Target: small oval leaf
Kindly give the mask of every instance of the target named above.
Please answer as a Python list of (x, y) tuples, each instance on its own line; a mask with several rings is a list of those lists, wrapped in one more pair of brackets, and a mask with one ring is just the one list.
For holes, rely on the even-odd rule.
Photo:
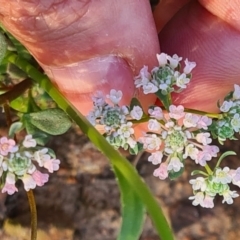
[(24, 115), (24, 119), (25, 121), (30, 123), (34, 126), (42, 131), (47, 133), (51, 135), (60, 135), (66, 132), (71, 126), (71, 121), (67, 115), (66, 116), (65, 112), (58, 108), (49, 108), (51, 109), (42, 110), (42, 111), (25, 114)]

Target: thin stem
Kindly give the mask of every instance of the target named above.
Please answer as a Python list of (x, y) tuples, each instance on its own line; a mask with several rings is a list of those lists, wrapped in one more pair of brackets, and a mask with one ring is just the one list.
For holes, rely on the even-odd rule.
[(24, 80), (17, 84), (8, 91), (0, 95), (0, 104), (2, 104), (6, 102), (7, 101), (11, 101), (22, 95), (25, 91), (31, 87), (32, 85), (33, 84), (31, 79), (28, 78)]
[(185, 108), (185, 112), (197, 114), (199, 115), (206, 116), (210, 118), (215, 118), (220, 119), (222, 118), (222, 114), (216, 113), (209, 113), (202, 111), (191, 109)]
[(32, 190), (30, 189), (27, 193), (30, 209), (31, 215), (31, 240), (36, 240), (37, 238), (37, 213), (35, 200), (34, 195)]
[(209, 175), (212, 175), (213, 172), (212, 171), (208, 164), (207, 164), (204, 166), (206, 170)]

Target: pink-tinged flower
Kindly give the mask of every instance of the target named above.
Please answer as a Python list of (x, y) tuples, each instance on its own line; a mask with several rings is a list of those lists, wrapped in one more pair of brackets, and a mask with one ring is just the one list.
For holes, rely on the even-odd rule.
[(183, 117), (184, 117), (185, 113), (184, 112), (184, 107), (181, 105), (177, 106), (173, 105), (170, 105), (169, 110), (169, 114), (170, 118), (173, 118), (177, 120)]
[(160, 54), (155, 55), (157, 56), (157, 59), (160, 67), (164, 67), (167, 63), (168, 58), (167, 60), (168, 55), (166, 53), (162, 53)]
[(196, 135), (196, 139), (198, 142), (203, 144), (204, 146), (207, 145), (212, 142), (212, 139), (210, 137), (210, 133), (206, 132), (208, 133), (199, 133)]
[(27, 148), (36, 147), (37, 144), (35, 139), (32, 138), (32, 135), (26, 135), (24, 141), (23, 142), (23, 146)]
[(197, 123), (197, 127), (200, 129), (203, 128), (201, 129), (207, 130), (208, 126), (210, 126), (212, 123), (212, 119), (206, 116), (201, 116)]
[(141, 107), (137, 106), (134, 106), (130, 113), (130, 114), (133, 119), (140, 120), (141, 119), (143, 115), (143, 111)]
[(232, 176), (234, 181), (238, 182), (239, 180), (240, 182), (240, 167), (239, 167), (235, 170), (231, 170), (229, 171), (234, 171), (234, 175)]
[(56, 159), (51, 159), (45, 162), (44, 163), (44, 167), (51, 173), (53, 173), (53, 171), (57, 171), (59, 168), (60, 160)]
[(219, 152), (219, 148), (217, 146), (213, 145), (212, 146), (206, 145), (207, 146), (203, 146), (203, 149), (202, 147), (204, 153), (207, 154), (208, 154), (212, 157), (210, 158), (214, 157), (217, 157), (217, 153)]
[(94, 105), (98, 107), (101, 107), (105, 105), (105, 98), (104, 94), (100, 91), (97, 91), (96, 93), (92, 98)]
[(158, 177), (162, 180), (166, 179), (168, 177), (168, 173), (167, 166), (168, 166), (166, 162), (160, 164), (159, 168), (155, 169), (153, 173), (154, 176), (157, 177)]
[(195, 115), (196, 114), (186, 113), (186, 115), (184, 117), (183, 121), (183, 125), (188, 128), (195, 127), (197, 127), (197, 124), (199, 120), (199, 116)]
[(163, 114), (162, 109), (159, 107), (154, 107), (154, 109), (149, 109), (148, 112), (149, 113), (151, 117), (156, 118), (158, 120), (164, 119), (162, 118), (164, 117)]
[(6, 138), (7, 137), (4, 137), (0, 138), (0, 154), (4, 156), (7, 156), (8, 153), (12, 153), (18, 151), (18, 146), (16, 146), (16, 144), (14, 140)]
[(24, 174), (24, 176), (20, 179), (23, 181), (24, 187), (25, 190), (28, 191), (31, 189), (34, 189), (36, 187), (36, 183), (32, 176), (28, 174)]
[(197, 156), (195, 160), (196, 163), (202, 165), (200, 166), (204, 166), (206, 165), (206, 161), (210, 161), (212, 157), (211, 156), (209, 153), (203, 151), (199, 151)]
[(152, 162), (152, 164), (156, 165), (161, 163), (162, 162), (162, 158), (163, 156), (162, 152), (158, 151), (153, 153), (148, 157), (148, 161), (151, 162)]
[(34, 172), (33, 172), (32, 176), (34, 180), (35, 181), (37, 186), (43, 186), (47, 181), (48, 183), (49, 176), (48, 174), (44, 174), (37, 170)]
[(188, 156), (193, 160), (195, 160), (197, 158), (199, 150), (192, 144), (188, 144), (185, 149), (185, 154), (184, 152), (183, 158), (187, 158)]
[(196, 63), (194, 62), (189, 62), (187, 58), (184, 62), (185, 62), (185, 66), (183, 70), (183, 71), (185, 74), (189, 74), (192, 70), (192, 69), (196, 67)]
[(214, 201), (213, 203), (214, 198), (208, 195), (205, 195), (204, 199), (200, 204), (202, 207), (207, 208), (213, 208), (214, 206)]
[(13, 193), (18, 192), (18, 190), (15, 185), (16, 184), (10, 184), (6, 182), (3, 188), (2, 189), (2, 193), (5, 193), (6, 192), (10, 195), (15, 194)]

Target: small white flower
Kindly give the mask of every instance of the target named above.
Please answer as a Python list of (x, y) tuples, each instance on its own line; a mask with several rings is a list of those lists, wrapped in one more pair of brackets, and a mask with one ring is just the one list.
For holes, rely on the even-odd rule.
[(225, 191), (224, 191), (222, 195), (223, 195), (223, 199), (222, 203), (226, 202), (228, 204), (232, 204), (233, 202), (233, 198), (235, 198), (239, 196), (239, 195), (236, 191), (232, 191), (229, 190)]
[(199, 150), (192, 144), (188, 144), (185, 149), (185, 154), (182, 156), (185, 158), (189, 157), (188, 156), (192, 159), (195, 160), (197, 158)]
[(236, 113), (231, 121), (231, 125), (233, 128), (235, 132), (239, 132), (240, 128), (240, 115), (237, 113)]
[(159, 54), (157, 54), (157, 59), (160, 67), (164, 67), (167, 63), (168, 58), (167, 60), (168, 56), (169, 57), (167, 54), (163, 53)]
[(181, 88), (185, 88), (183, 89), (187, 88), (187, 84), (191, 81), (190, 80), (187, 76), (186, 78), (186, 74), (184, 73), (181, 74), (181, 75), (176, 78), (176, 85)]
[(184, 117), (185, 113), (184, 112), (184, 107), (181, 105), (177, 106), (173, 105), (170, 105), (169, 110), (169, 115), (170, 117), (175, 119), (177, 120), (183, 117)]
[(204, 193), (202, 192), (197, 192), (199, 193), (195, 193), (197, 194), (188, 198), (191, 200), (193, 200), (192, 204), (195, 206), (199, 205), (200, 203), (200, 206), (203, 202), (204, 198)]
[(155, 119), (150, 119), (148, 122), (148, 129), (151, 131), (159, 131), (161, 127), (160, 123)]
[(228, 112), (233, 105), (233, 102), (231, 101), (224, 101), (220, 108), (221, 111), (224, 112)]
[(27, 148), (36, 147), (37, 144), (35, 139), (32, 138), (32, 135), (26, 135), (23, 142), (23, 146)]
[(143, 90), (144, 94), (154, 93), (158, 91), (158, 87), (153, 84), (153, 83), (150, 82), (148, 83), (147, 84), (143, 86)]
[(222, 168), (224, 169), (219, 168), (216, 170), (215, 175), (213, 179), (214, 182), (219, 183), (226, 184), (231, 182), (232, 180), (232, 176), (230, 174), (230, 169), (227, 167)]
[(194, 191), (199, 190), (201, 190), (203, 192), (206, 190), (207, 186), (205, 179), (202, 177), (197, 177), (196, 179), (192, 179), (188, 182), (190, 182), (191, 185), (192, 183), (192, 187)]
[(139, 140), (142, 144), (143, 142), (143, 148), (151, 151), (156, 150), (158, 150), (159, 149), (162, 142), (160, 138), (155, 134), (147, 134), (143, 137), (139, 138)]
[(151, 117), (156, 118), (158, 120), (164, 119), (162, 118), (164, 117), (163, 114), (162, 109), (159, 107), (154, 107), (154, 109), (149, 109), (148, 112), (149, 113)]
[(233, 95), (233, 99), (236, 100), (240, 99), (240, 86), (236, 84), (234, 84), (234, 90)]
[(194, 62), (189, 62), (187, 58), (184, 62), (185, 63), (185, 67), (184, 67), (183, 71), (185, 74), (189, 74), (192, 70), (192, 69), (196, 67), (196, 63)]
[(139, 106), (134, 106), (132, 110), (131, 109), (130, 114), (133, 119), (140, 120), (141, 119), (143, 115), (143, 111), (141, 107)]
[(96, 125), (96, 119), (95, 112), (91, 111), (86, 117), (89, 122), (94, 126)]
[(179, 172), (182, 167), (184, 166), (183, 164), (178, 157), (172, 157), (168, 165), (167, 170), (171, 171), (172, 170), (175, 172)]
[(133, 133), (134, 135), (134, 129), (132, 127), (133, 123), (132, 125), (132, 122), (127, 122), (126, 124), (122, 124), (118, 130), (117, 132), (119, 135), (124, 137), (125, 138), (129, 138)]
[(183, 124), (186, 128), (197, 127), (197, 125), (199, 121), (200, 118), (197, 115), (189, 113), (185, 113), (187, 114), (185, 115), (183, 120)]
[(172, 57), (168, 56), (167, 55), (167, 59), (168, 59), (170, 63), (170, 67), (173, 69), (175, 69), (179, 64), (179, 63), (182, 59), (182, 57), (178, 57), (177, 53), (176, 55), (175, 53)]
[(161, 83), (159, 86), (159, 90), (160, 89), (164, 91), (167, 91), (170, 86), (171, 85), (169, 85), (165, 83)]
[(127, 137), (127, 142), (130, 147), (130, 148), (134, 148), (135, 147), (137, 143), (133, 138), (129, 137), (128, 139)]
[(38, 151), (34, 152), (33, 156), (35, 161), (37, 161), (40, 167), (42, 167), (44, 164), (44, 162), (50, 160), (51, 158), (49, 154), (47, 154), (48, 150), (47, 148), (44, 148)]
[(144, 66), (140, 71), (139, 75), (134, 78), (135, 82), (133, 83), (137, 86), (135, 87), (138, 88), (147, 84), (148, 83), (150, 78), (151, 78), (151, 75), (148, 71), (148, 67), (146, 66)]
[(8, 172), (6, 178), (6, 182), (9, 184), (15, 184), (16, 180), (15, 179), (15, 174), (11, 172)]
[(151, 162), (152, 162), (152, 164), (156, 165), (161, 163), (162, 161), (162, 159), (163, 155), (161, 151), (158, 151), (153, 153), (148, 157), (148, 161)]
[(110, 91), (110, 95), (107, 95), (107, 98), (109, 98), (113, 104), (118, 104), (122, 98), (123, 94), (122, 95), (122, 91), (118, 90), (120, 91), (114, 90), (116, 89), (111, 89)]
[(208, 133), (199, 133), (196, 135), (196, 139), (198, 142), (203, 144), (204, 146), (207, 145), (212, 142), (212, 139), (210, 137), (210, 133), (206, 132)]
[(24, 185), (24, 189), (27, 191), (31, 190), (29, 189), (34, 189), (36, 187), (36, 183), (32, 176), (28, 174), (23, 174), (25, 175), (21, 178), (22, 180)]

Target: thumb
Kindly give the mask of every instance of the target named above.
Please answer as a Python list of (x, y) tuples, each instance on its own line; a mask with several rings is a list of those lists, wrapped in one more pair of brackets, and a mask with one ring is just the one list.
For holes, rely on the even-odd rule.
[[(155, 55), (159, 50), (159, 45), (150, 7), (149, 2), (145, 0), (134, 1), (126, 0), (112, 2), (107, 0), (99, 1), (94, 1), (87, 0), (83, 1), (67, 0), (62, 1), (52, 0), (47, 1), (41, 0), (28, 0), (10, 1), (0, 0), (0, 20), (7, 30), (11, 32), (18, 40), (23, 43), (40, 64), (46, 73), (56, 84), (62, 92), (82, 113), (87, 114), (92, 105), (91, 96), (95, 91), (100, 90), (105, 94), (109, 93), (110, 89), (122, 90), (125, 97), (121, 103), (125, 104), (129, 102), (134, 93), (134, 89), (133, 76), (137, 74), (143, 65), (147, 65), (151, 68), (157, 64)], [(152, 97), (148, 97), (144, 96), (144, 106), (153, 101)]]

